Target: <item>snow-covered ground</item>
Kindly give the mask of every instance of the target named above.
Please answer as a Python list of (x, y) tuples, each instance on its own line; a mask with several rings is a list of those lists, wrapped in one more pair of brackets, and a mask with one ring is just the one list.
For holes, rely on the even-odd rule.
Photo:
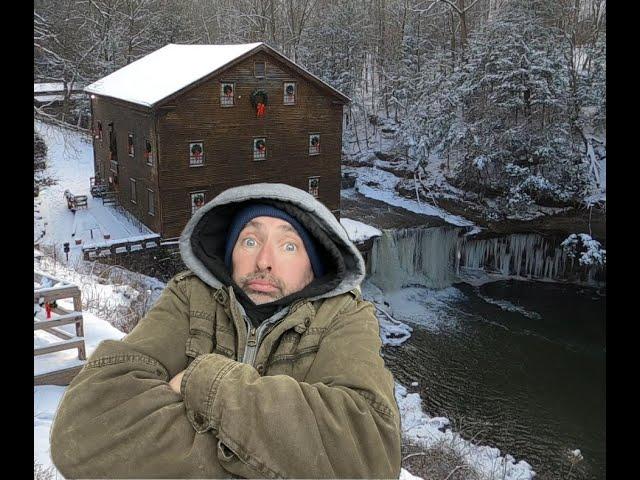
[(401, 179), (389, 172), (381, 169), (375, 166), (350, 167), (343, 170), (352, 172), (356, 174), (356, 182), (355, 187), (358, 192), (364, 196), (390, 204), (420, 214), (439, 217), (450, 224), (458, 226), (475, 226), (473, 222), (459, 216), (450, 214), (434, 205), (430, 199), (418, 197), (414, 200), (400, 196), (395, 190), (397, 184)]
[[(78, 132), (36, 121), (33, 128), (43, 137), (48, 149), (46, 174), (56, 180), (57, 184), (41, 188), (39, 196), (34, 199), (34, 241), (43, 246), (56, 246), (59, 252), (63, 243), (70, 242), (70, 258), (76, 258), (81, 255), (82, 245), (103, 240), (107, 234), (111, 240), (129, 238), (153, 233), (142, 224), (136, 225), (112, 206), (104, 206), (101, 198), (93, 198), (90, 194), (90, 177), (94, 176), (93, 151), (90, 137)], [(75, 214), (68, 209), (64, 194), (67, 189), (74, 195), (86, 195), (88, 204), (86, 209), (78, 209)], [(76, 245), (76, 240), (83, 241), (80, 245)]]
[(358, 221), (342, 217), (340, 222), (347, 232), (349, 239), (355, 243), (363, 242), (373, 237), (381, 236), (382, 232), (378, 229)]

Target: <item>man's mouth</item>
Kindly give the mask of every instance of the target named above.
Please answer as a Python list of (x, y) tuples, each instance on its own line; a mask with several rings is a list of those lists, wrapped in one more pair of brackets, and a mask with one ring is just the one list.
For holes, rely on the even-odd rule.
[(252, 280), (246, 283), (247, 287), (254, 291), (259, 292), (266, 292), (264, 293), (274, 292), (279, 290), (279, 288), (271, 283), (265, 280), (261, 280), (255, 279), (257, 280)]

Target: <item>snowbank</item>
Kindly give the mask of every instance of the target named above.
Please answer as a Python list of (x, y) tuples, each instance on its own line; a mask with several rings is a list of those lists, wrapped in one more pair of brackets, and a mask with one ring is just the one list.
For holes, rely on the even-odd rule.
[(355, 167), (350, 169), (356, 173), (356, 190), (362, 195), (420, 214), (439, 217), (451, 224), (458, 226), (475, 226), (472, 222), (459, 216), (449, 214), (444, 210), (426, 203), (424, 198), (419, 201), (402, 197), (396, 193), (395, 188), (400, 179), (391, 173), (376, 167)]
[(443, 417), (431, 417), (422, 411), (420, 395), (416, 393), (408, 393), (405, 387), (396, 383), (395, 395), (401, 415), (403, 434), (415, 443), (428, 448), (443, 444), (448, 446), (479, 473), (483, 479), (528, 480), (534, 477), (535, 473), (527, 462), (523, 461), (515, 462), (514, 458), (510, 455), (501, 456), (500, 450), (492, 447), (476, 445), (464, 439), (458, 434), (447, 428), (449, 420)]
[(363, 242), (373, 237), (381, 236), (382, 232), (378, 229), (374, 227), (358, 221), (347, 218), (341, 218), (340, 222), (345, 229), (350, 240), (355, 243)]

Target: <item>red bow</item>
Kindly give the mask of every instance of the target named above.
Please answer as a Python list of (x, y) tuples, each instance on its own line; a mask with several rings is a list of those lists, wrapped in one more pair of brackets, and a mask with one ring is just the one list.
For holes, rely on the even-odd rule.
[(257, 106), (257, 116), (260, 117), (265, 115), (266, 111), (266, 106), (262, 103), (258, 103)]

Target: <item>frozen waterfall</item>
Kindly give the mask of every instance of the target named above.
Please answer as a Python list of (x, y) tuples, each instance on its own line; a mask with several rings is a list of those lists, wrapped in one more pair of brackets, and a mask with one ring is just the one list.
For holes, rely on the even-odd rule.
[(443, 288), (457, 281), (470, 272), (479, 271), (505, 277), (510, 276), (537, 280), (574, 281), (595, 285), (604, 283), (604, 270), (599, 266), (585, 268), (568, 258), (559, 244), (538, 234), (515, 234), (482, 240), (463, 236), (465, 229), (456, 227), (436, 227), (432, 228), (414, 228), (394, 230), (383, 230), (382, 236), (375, 239), (371, 252), (369, 270), (371, 280), (381, 288), (389, 291), (412, 285), (420, 285), (432, 288)]

